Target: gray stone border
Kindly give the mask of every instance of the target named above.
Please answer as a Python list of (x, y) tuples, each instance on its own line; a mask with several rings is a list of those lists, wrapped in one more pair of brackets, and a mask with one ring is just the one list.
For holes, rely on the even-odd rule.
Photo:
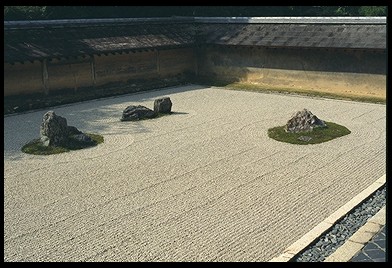
[[(339, 220), (364, 200), (376, 191), (386, 183), (386, 174), (385, 174), (367, 188), (360, 193), (332, 214), (315, 227), (294, 243), (284, 250), (282, 254), (268, 261), (271, 262), (288, 262), (293, 259), (296, 255), (300, 253), (314, 241), (328, 230)], [(356, 233), (347, 241), (364, 241), (364, 238), (359, 238), (363, 240), (361, 240), (357, 237)], [(362, 229), (366, 226), (360, 228), (362, 234), (364, 232), (368, 233), (370, 229)], [(372, 220), (372, 224), (376, 224), (372, 218), (369, 222)], [(331, 259), (339, 256), (339, 252), (335, 257), (331, 257)], [(378, 214), (384, 210), (381, 210), (375, 215), (380, 215)], [(382, 222), (377, 218), (377, 222)], [(365, 228), (374, 228), (374, 226), (370, 227)], [(370, 236), (367, 233), (366, 237)], [(360, 249), (364, 245), (361, 245)], [(329, 257), (335, 254), (333, 253)], [(343, 258), (345, 259), (348, 257)], [(384, 212), (385, 215), (385, 209)]]
[(386, 222), (386, 204), (380, 211), (376, 213), (373, 217), (369, 219), (367, 223), (363, 226), (355, 233), (341, 246), (334, 252), (323, 261), (325, 262), (347, 262), (351, 260), (365, 245), (367, 243), (371, 240), (373, 236), (379, 232)]

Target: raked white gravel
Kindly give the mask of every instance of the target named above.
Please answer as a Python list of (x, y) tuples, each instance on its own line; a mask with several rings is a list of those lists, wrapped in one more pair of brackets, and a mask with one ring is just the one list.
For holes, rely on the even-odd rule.
[[(192, 85), (86, 102), (23, 114), (4, 117), (4, 261), (267, 261), (279, 255), (286, 248), (383, 175), (386, 169), (386, 105), (286, 95), (269, 94), (227, 90), (219, 88)], [(52, 110), (82, 131), (104, 135), (105, 142), (93, 148), (46, 156), (25, 155), (19, 150), (26, 142), (39, 137), (39, 125), (46, 110)], [(321, 144), (304, 146), (281, 143), (269, 138), (266, 133), (269, 128), (282, 125), (297, 111), (306, 108), (321, 119), (344, 125), (353, 132), (349, 135)], [(131, 104), (139, 104), (152, 108), (154, 99), (168, 95), (173, 102), (172, 115), (139, 122), (120, 122), (122, 109)]]

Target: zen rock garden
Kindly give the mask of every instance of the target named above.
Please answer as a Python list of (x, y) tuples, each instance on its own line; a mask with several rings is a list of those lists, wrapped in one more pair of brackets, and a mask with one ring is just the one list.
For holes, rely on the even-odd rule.
[[(53, 111), (49, 111), (44, 114), (40, 127), (40, 138), (33, 140), (22, 147), (22, 151), (30, 154), (45, 155), (54, 154), (91, 147), (103, 142), (103, 137), (96, 134), (90, 134), (84, 133), (75, 127), (73, 126), (68, 126), (66, 118), (59, 116)], [(130, 105), (123, 111), (121, 121), (134, 121), (154, 118), (166, 114), (171, 114), (172, 103), (169, 97), (155, 99), (153, 110), (141, 105)]]
[(163, 97), (165, 98), (160, 98), (155, 100), (154, 103), (154, 110), (152, 110), (144, 106), (140, 105), (134, 106), (136, 105), (131, 105), (125, 108), (122, 114), (121, 122), (122, 121), (135, 121), (154, 118), (161, 114), (169, 114), (171, 113), (172, 103), (169, 97)]
[[(33, 154), (52, 154), (59, 153), (91, 147), (103, 142), (103, 138), (101, 135), (84, 133), (73, 126), (68, 126), (66, 118), (56, 115), (54, 111), (49, 111), (44, 114), (40, 127), (40, 138), (32, 141), (22, 147), (22, 152)], [(307, 109), (304, 109), (295, 113), (287, 122), (285, 126), (270, 128), (268, 131), (268, 136), (273, 139), (284, 142), (296, 144), (312, 144), (324, 142), (351, 133), (346, 127), (330, 122), (327, 123), (319, 118)], [(154, 118), (167, 114), (171, 114), (172, 103), (169, 97), (155, 99), (154, 103), (153, 110), (141, 105), (130, 105), (123, 110), (121, 121), (135, 121)]]

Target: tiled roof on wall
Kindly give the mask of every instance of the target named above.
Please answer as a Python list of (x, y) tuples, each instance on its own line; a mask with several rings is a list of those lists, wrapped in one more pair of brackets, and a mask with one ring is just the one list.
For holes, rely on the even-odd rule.
[(266, 18), (226, 18), (174, 17), (172, 18), (142, 18), (74, 20), (34, 21), (22, 21), (4, 22), (4, 62), (11, 62), (41, 60), (46, 58), (63, 57), (109, 53), (124, 52), (140, 49), (148, 49), (192, 46), (196, 43), (201, 44), (230, 45), (237, 46), (325, 48), (368, 49), (386, 49), (386, 17), (322, 18), (309, 17), (305, 18), (272, 17)]
[(274, 24), (215, 24), (205, 25), (201, 27), (202, 36), (198, 39), (200, 43), (227, 45), (246, 46), (279, 47), (323, 48), (367, 49), (386, 49), (386, 25), (330, 24)]
[(192, 32), (193, 27), (189, 24), (167, 24), (163, 25), (153, 24), (139, 25), (106, 25), (86, 27), (27, 27), (23, 29), (15, 29), (5, 30), (4, 35), (4, 54), (6, 62), (37, 60), (45, 58), (76, 56), (130, 51), (136, 49), (146, 49), (168, 47), (189, 46), (194, 43), (194, 35)]

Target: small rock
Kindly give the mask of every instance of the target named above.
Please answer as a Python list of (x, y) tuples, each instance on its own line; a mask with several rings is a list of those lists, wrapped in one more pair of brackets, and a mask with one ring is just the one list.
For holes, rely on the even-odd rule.
[(172, 103), (169, 97), (165, 97), (165, 98), (156, 99), (154, 102), (154, 111), (157, 113), (171, 113)]
[(313, 137), (305, 136), (301, 136), (296, 139), (306, 142), (309, 142), (312, 138)]
[(79, 142), (84, 143), (87, 145), (93, 145), (95, 144), (93, 140), (90, 137), (83, 133), (80, 134), (72, 135), (68, 138), (73, 139)]

